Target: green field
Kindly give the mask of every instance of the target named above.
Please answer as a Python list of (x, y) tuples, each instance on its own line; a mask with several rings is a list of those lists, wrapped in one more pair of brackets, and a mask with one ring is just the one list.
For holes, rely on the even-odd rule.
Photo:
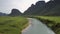
[(24, 29), (28, 24), (28, 20), (26, 18), (22, 17), (13, 17), (5, 16), (3, 17), (4, 16), (0, 17), (0, 34), (21, 34), (22, 29)]
[(53, 30), (56, 34), (60, 34), (60, 16), (36, 16), (38, 17), (34, 17), (36, 18), (43, 22), (45, 22), (45, 24)]
[(60, 23), (60, 16), (38, 16), (38, 18), (41, 18), (46, 19), (51, 21), (55, 21), (56, 23)]

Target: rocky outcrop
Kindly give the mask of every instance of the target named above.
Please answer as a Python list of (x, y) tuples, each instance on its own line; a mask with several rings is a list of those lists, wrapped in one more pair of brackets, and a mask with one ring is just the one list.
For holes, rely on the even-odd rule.
[(10, 12), (9, 16), (20, 16), (22, 13), (17, 9), (12, 9), (11, 14)]

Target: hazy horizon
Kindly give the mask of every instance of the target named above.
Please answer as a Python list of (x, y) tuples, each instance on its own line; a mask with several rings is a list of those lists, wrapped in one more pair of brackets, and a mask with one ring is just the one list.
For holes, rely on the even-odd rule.
[[(21, 11), (22, 13), (26, 10), (32, 5), (30, 4), (34, 4), (38, 1), (41, 1), (39, 0), (0, 0), (0, 12), (6, 13), (9, 14), (13, 8), (15, 8)], [(45, 2), (48, 2), (50, 0), (45, 0)]]

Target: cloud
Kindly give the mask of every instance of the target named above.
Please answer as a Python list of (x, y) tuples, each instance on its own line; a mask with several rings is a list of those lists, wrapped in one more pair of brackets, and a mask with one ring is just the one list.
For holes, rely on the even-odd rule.
[[(32, 3), (34, 4), (38, 1), (40, 0), (0, 0), (0, 12), (9, 13), (10, 13), (13, 8), (19, 9), (22, 13), (26, 10), (29, 8), (27, 7), (30, 7)], [(47, 2), (49, 0), (44, 0)]]

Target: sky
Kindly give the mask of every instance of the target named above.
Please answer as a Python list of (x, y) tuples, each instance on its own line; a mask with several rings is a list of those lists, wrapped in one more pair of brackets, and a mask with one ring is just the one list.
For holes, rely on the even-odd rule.
[[(8, 14), (12, 12), (10, 11), (14, 8), (15, 8), (22, 12), (22, 13), (26, 10), (32, 5), (30, 4), (34, 4), (38, 1), (41, 1), (39, 0), (0, 0), (0, 12), (7, 13)], [(50, 0), (45, 0), (45, 2), (48, 2)]]

